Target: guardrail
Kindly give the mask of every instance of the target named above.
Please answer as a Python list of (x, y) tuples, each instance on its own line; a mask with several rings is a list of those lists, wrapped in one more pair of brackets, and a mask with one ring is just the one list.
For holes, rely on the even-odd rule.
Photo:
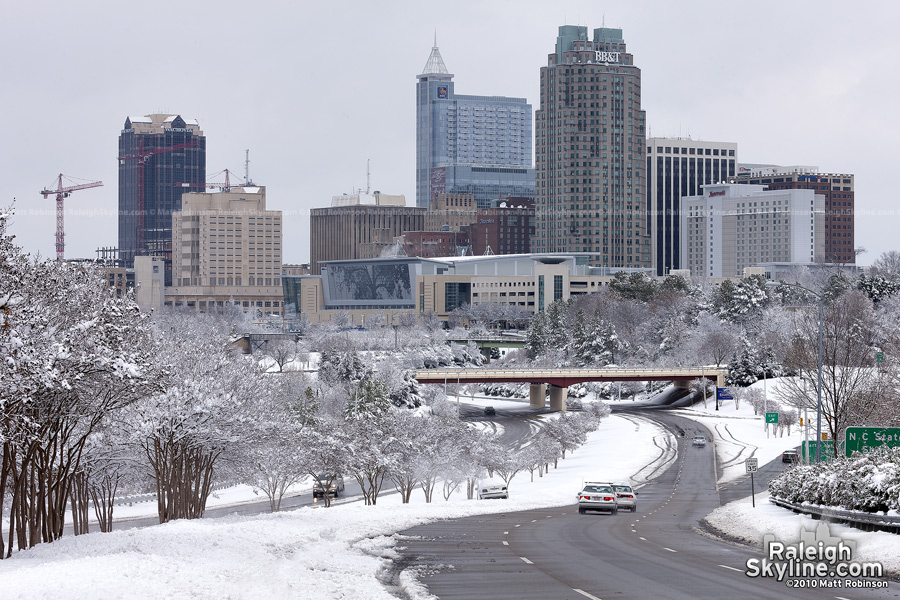
[(813, 519), (846, 524), (865, 531), (884, 531), (900, 535), (900, 517), (895, 517), (879, 514), (824, 507), (806, 504), (797, 504), (770, 496), (769, 501), (776, 505), (793, 511), (797, 513), (809, 514)]

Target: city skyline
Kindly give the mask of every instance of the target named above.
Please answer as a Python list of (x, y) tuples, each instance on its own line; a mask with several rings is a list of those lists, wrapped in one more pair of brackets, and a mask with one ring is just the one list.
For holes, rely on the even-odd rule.
[[(104, 182), (104, 187), (79, 191), (66, 199), (66, 257), (93, 257), (96, 247), (117, 245), (117, 141), (125, 116), (170, 113), (197, 120), (207, 137), (207, 178), (226, 168), (243, 175), (245, 149), (250, 149), (250, 178), (267, 188), (270, 207), (284, 212), (284, 260), (288, 263), (309, 261), (309, 209), (328, 206), (331, 196), (367, 187), (366, 161), (371, 158), (371, 188), (405, 196), (409, 206), (415, 203), (415, 78), (437, 35), (437, 45), (466, 94), (522, 97), (535, 106), (539, 95), (539, 73), (560, 24), (621, 27), (642, 74), (642, 107), (647, 113), (647, 136), (735, 141), (745, 162), (818, 165), (822, 172), (853, 173), (856, 180), (856, 239), (869, 250), (858, 261), (866, 265), (889, 249), (897, 218), (888, 186), (890, 143), (899, 126), (891, 111), (872, 108), (893, 99), (892, 60), (900, 51), (889, 25), (900, 10), (888, 3), (855, 7), (851, 14), (835, 3), (761, 3), (752, 10), (701, 1), (650, 7), (614, 2), (599, 9), (584, 1), (561, 8), (530, 2), (461, 3), (448, 12), (399, 1), (384, 9), (359, 2), (339, 15), (324, 7), (280, 4), (246, 9), (230, 1), (211, 6), (163, 4), (153, 14), (172, 13), (173, 19), (144, 37), (148, 17), (136, 7), (90, 0), (77, 6), (50, 2), (12, 6), (2, 28), (1, 50), (17, 59), (0, 65), (5, 84), (0, 103), (9, 117), (0, 156), (9, 180), (0, 207), (17, 201), (12, 232), (27, 251), (54, 256), (55, 206), (37, 193), (59, 174)], [(670, 27), (673, 22), (690, 23), (690, 29)], [(45, 43), (55, 35), (65, 43)], [(133, 45), (134, 35), (148, 41)]]

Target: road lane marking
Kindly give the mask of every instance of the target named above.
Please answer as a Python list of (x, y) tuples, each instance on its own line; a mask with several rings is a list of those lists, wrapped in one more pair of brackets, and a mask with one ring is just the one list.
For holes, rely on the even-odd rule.
[(592, 600), (601, 600), (601, 599), (580, 589), (574, 588), (572, 590)]
[(504, 535), (508, 535), (509, 533), (509, 531), (504, 531), (503, 533)]
[(720, 563), (720, 567), (735, 571), (743, 573), (743, 572), (745, 572), (740, 569), (725, 565), (721, 565)]
[(530, 522), (534, 523), (538, 520), (535, 520), (537, 519), (533, 520)]
[(646, 541), (646, 538), (642, 537), (639, 536), (639, 539), (643, 541)]
[(670, 548), (664, 547), (664, 550), (671, 551), (669, 552), (677, 553), (677, 550), (674, 550)]
[(520, 559), (524, 561), (527, 564), (533, 565), (534, 563), (525, 557), (520, 557)]
[(515, 527), (520, 527), (521, 524), (516, 524)]
[(508, 546), (509, 544), (508, 542), (504, 540), (502, 543), (503, 545)]

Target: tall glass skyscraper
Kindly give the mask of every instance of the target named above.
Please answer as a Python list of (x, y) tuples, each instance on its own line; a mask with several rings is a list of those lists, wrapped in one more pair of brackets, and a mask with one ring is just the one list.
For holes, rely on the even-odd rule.
[(611, 267), (651, 267), (650, 240), (645, 213), (645, 113), (641, 108), (641, 74), (625, 45), (621, 29), (597, 28), (589, 40), (587, 26), (560, 26), (555, 50), (540, 71), (541, 87), (540, 107), (536, 116), (536, 240), (531, 249), (538, 252), (586, 252), (592, 254), (591, 263)]
[(534, 197), (534, 170), (532, 166), (532, 108), (525, 98), (459, 95), (454, 92), (453, 75), (448, 72), (436, 44), (432, 50), (422, 74), (417, 76), (417, 182), (416, 205), (427, 208), (438, 193), (470, 193), (474, 195), (479, 208), (487, 208), (494, 199), (510, 197)]
[(206, 192), (206, 139), (196, 120), (184, 120), (180, 115), (154, 114), (143, 117), (127, 117), (119, 138), (119, 258), (132, 267), (135, 256), (148, 255), (164, 257), (166, 262), (166, 285), (171, 285), (172, 224), (172, 212), (181, 210), (181, 197), (183, 192)]

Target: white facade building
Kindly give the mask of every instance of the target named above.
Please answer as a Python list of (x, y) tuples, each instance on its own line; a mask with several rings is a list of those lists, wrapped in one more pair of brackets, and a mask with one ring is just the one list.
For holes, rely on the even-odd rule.
[(681, 217), (681, 265), (695, 275), (710, 277), (742, 277), (746, 268), (765, 263), (810, 263), (824, 260), (824, 196), (811, 190), (785, 190), (767, 191), (764, 185), (742, 184), (703, 185), (703, 195), (682, 198)]
[(686, 138), (647, 138), (647, 207), (648, 229), (650, 233), (652, 263), (659, 277), (681, 268), (680, 233), (681, 216), (679, 212), (682, 197), (701, 194), (701, 186), (727, 182), (735, 178), (738, 149), (737, 143), (696, 140)]

